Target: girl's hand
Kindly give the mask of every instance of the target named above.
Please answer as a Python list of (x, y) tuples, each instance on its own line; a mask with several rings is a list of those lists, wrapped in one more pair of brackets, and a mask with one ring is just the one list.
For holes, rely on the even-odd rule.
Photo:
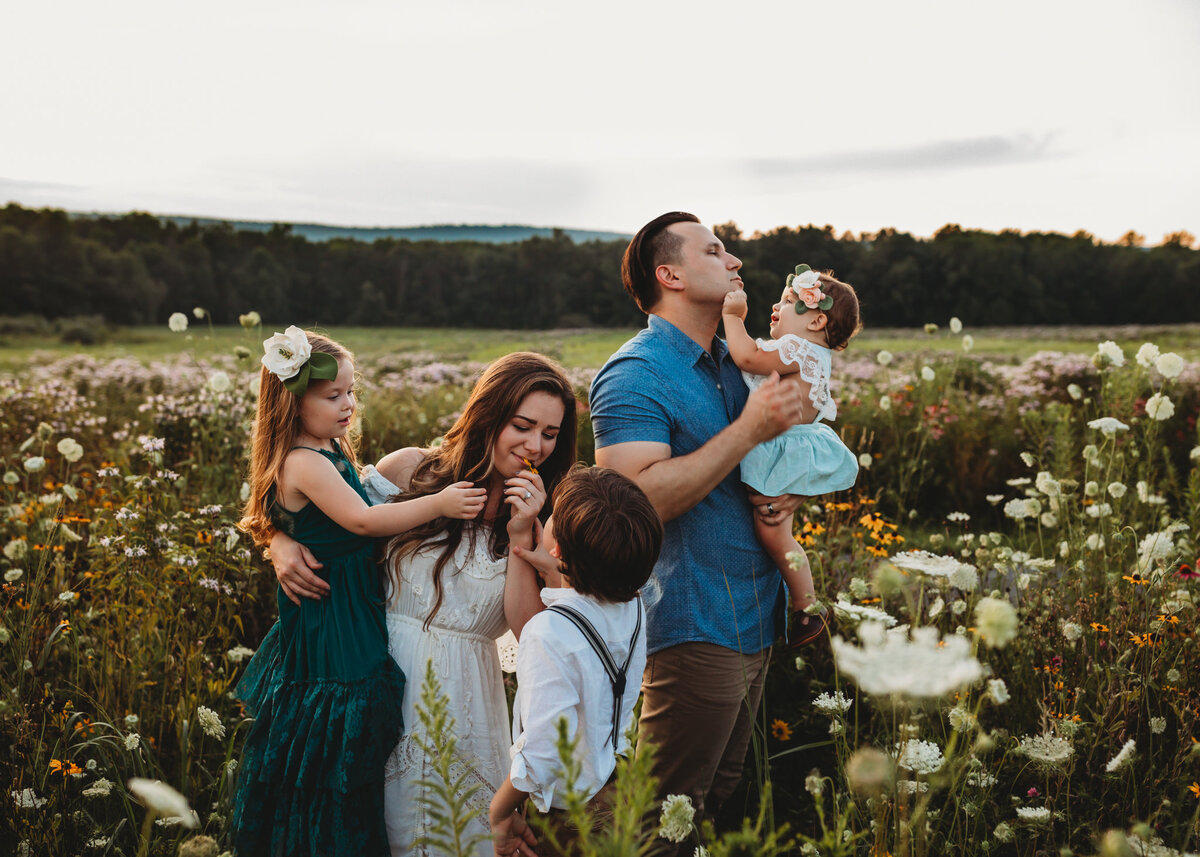
[(469, 520), (473, 519), (481, 513), (486, 505), (487, 493), (486, 488), (477, 488), (471, 481), (462, 481), (450, 485), (439, 492), (437, 496), (441, 504), (441, 516), (451, 518)]
[(507, 529), (511, 538), (515, 535), (522, 535), (530, 533), (546, 499), (546, 493), (540, 474), (524, 468), (515, 476), (505, 480), (504, 502), (510, 505), (511, 514)]
[(741, 289), (735, 289), (725, 295), (722, 311), (722, 315), (729, 315), (734, 316), (744, 321), (747, 315), (747, 299), (745, 291)]

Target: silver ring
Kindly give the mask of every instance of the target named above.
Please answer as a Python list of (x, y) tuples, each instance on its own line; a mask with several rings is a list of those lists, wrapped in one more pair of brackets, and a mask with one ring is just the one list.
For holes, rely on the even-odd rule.
[(524, 494), (524, 499), (526, 500), (530, 499), (532, 495), (531, 491), (527, 489)]
[(771, 515), (775, 514), (775, 510), (773, 504), (774, 503), (767, 503), (767, 513)]

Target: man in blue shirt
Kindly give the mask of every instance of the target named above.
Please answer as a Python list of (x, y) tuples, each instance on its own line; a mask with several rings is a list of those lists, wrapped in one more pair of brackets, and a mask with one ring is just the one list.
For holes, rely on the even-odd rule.
[(674, 211), (649, 222), (632, 240), (621, 263), (623, 284), (649, 318), (648, 327), (622, 346), (603, 367), (591, 387), (590, 406), (596, 441), (596, 462), (631, 477), (648, 496), (665, 523), (663, 547), (652, 577), (643, 591), (648, 618), (648, 654), (639, 737), (658, 746), (655, 768), (662, 794), (690, 795), (701, 816), (715, 813), (740, 779), (784, 595), (780, 574), (754, 536), (753, 515), (780, 526), (801, 502), (799, 497), (768, 498), (748, 495), (739, 478), (739, 462), (750, 449), (801, 420), (799, 387), (772, 376), (750, 395), (717, 330), (726, 293), (744, 287), (738, 273), (742, 263), (694, 215)]

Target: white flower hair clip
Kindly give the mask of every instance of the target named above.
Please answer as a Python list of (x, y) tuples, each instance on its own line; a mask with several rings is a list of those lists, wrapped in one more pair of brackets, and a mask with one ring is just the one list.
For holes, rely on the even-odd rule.
[(798, 298), (797, 302), (794, 306), (797, 314), (803, 314), (812, 308), (826, 311), (833, 306), (833, 298), (823, 292), (819, 285), (820, 274), (814, 271), (806, 264), (796, 265), (795, 273), (787, 275), (786, 286), (791, 288)]
[(299, 327), (291, 325), (282, 333), (277, 332), (263, 342), (264, 352), (262, 365), (283, 382), (285, 388), (294, 395), (303, 396), (311, 380), (332, 380), (337, 377), (338, 369), (337, 361), (332, 355), (321, 352), (313, 354), (306, 333)]

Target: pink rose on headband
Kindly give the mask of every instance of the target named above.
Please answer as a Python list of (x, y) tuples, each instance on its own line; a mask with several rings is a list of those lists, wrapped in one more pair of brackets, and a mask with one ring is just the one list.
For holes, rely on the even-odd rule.
[(804, 305), (810, 309), (815, 309), (826, 296), (818, 286), (796, 288), (795, 285), (793, 288), (798, 298)]

